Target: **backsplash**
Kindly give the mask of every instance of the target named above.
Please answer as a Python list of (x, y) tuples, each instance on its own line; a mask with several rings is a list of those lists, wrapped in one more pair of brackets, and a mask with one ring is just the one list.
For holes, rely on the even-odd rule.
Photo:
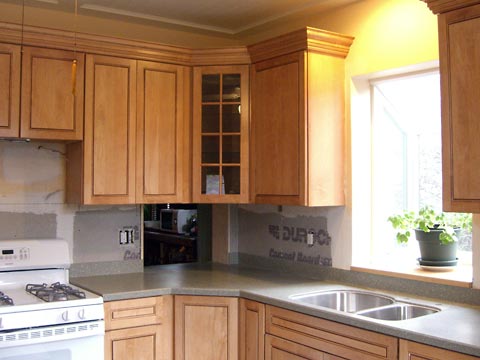
[[(299, 210), (293, 207), (283, 208), (279, 211), (279, 207), (263, 205), (243, 205), (238, 208), (238, 251), (242, 260), (242, 255), (253, 255), (275, 261), (290, 266), (297, 264), (317, 266), (332, 266), (332, 238), (327, 226), (327, 214), (324, 209), (315, 208)], [(309, 245), (307, 240), (308, 233), (312, 234), (312, 241)]]
[[(2, 230), (0, 239), (23, 239), (60, 238), (69, 242), (73, 276), (77, 270), (83, 275), (93, 272), (121, 272), (138, 271), (141, 267), (140, 221), (141, 219), (140, 206), (82, 206), (64, 203), (65, 177), (65, 145), (57, 143), (45, 143), (41, 142), (21, 143), (2, 141), (0, 145), (0, 226)], [(133, 228), (135, 235), (135, 244), (119, 246), (118, 230), (126, 226)], [(104, 270), (99, 264), (107, 264)]]

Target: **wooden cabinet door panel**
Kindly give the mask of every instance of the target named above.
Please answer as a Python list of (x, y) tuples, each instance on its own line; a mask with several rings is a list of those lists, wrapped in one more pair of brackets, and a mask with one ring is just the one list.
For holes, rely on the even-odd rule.
[(130, 360), (134, 359), (151, 360), (155, 360), (162, 359), (162, 353), (160, 325), (151, 325), (120, 330), (108, 331), (105, 335), (105, 360)]
[(265, 360), (324, 360), (324, 353), (320, 351), (283, 339), (269, 335), (265, 336), (265, 343), (266, 347), (265, 354)]
[(0, 84), (2, 84), (0, 87), (0, 137), (19, 137), (19, 112), (20, 90), (20, 46), (5, 44), (0, 44)]
[[(82, 140), (83, 136), (84, 78), (84, 54), (76, 52), (29, 47), (25, 47), (23, 51), (22, 68), (22, 88), (21, 137), (26, 138), (68, 140)], [(73, 60), (77, 60), (76, 72), (73, 80), (72, 67)], [(75, 92), (72, 88), (75, 83)]]
[(175, 296), (175, 360), (234, 360), (238, 359), (238, 298), (195, 296)]
[(280, 198), (286, 204), (303, 196), (304, 182), (305, 178), (304, 174), (305, 168), (303, 162), (305, 151), (304, 145), (305, 118), (303, 114), (304, 90), (304, 80), (301, 75), (304, 71), (304, 57), (302, 52), (254, 64), (252, 71), (252, 156), (254, 196), (258, 201), (265, 196), (272, 196)]
[(399, 360), (454, 360), (474, 360), (479, 358), (477, 357), (463, 354), (418, 343), (401, 339), (399, 347)]
[(189, 143), (189, 83), (189, 71), (187, 67), (140, 61), (137, 66), (138, 94), (137, 139), (137, 192), (136, 199), (138, 203), (185, 202), (189, 201)]
[(443, 208), (447, 211), (480, 212), (480, 169), (478, 165), (480, 161), (480, 147), (478, 141), (480, 126), (477, 115), (480, 111), (480, 89), (477, 85), (480, 81), (480, 69), (477, 62), (480, 57), (480, 4), (466, 8), (439, 15), (440, 56), (442, 96), (443, 198)]
[(135, 203), (135, 172), (136, 82), (136, 61), (134, 60), (94, 55), (87, 55), (86, 69), (85, 143), (84, 155), (85, 159), (84, 202), (88, 204), (122, 204)]
[(264, 341), (265, 333), (265, 305), (257, 302), (244, 299), (240, 299), (240, 327), (239, 342), (240, 360), (263, 360), (265, 347)]

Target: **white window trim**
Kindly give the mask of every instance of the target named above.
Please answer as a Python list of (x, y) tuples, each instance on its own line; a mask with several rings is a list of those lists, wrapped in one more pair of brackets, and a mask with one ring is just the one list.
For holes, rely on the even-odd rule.
[[(407, 74), (423, 73), (436, 70), (439, 66), (438, 60), (429, 62), (408, 66), (391, 70), (382, 71), (366, 75), (353, 77), (351, 81), (351, 120), (350, 124), (351, 136), (352, 216), (352, 257), (351, 262), (352, 266), (368, 267), (366, 259), (370, 259), (371, 249), (371, 242), (369, 241), (370, 246), (365, 246), (366, 238), (371, 240), (372, 232), (371, 214), (372, 182), (372, 136), (371, 132), (372, 112), (371, 83)], [(472, 236), (473, 246), (473, 265), (473, 287), (480, 288), (480, 215), (473, 215), (473, 232)], [(369, 215), (366, 221), (365, 215), (368, 210)]]

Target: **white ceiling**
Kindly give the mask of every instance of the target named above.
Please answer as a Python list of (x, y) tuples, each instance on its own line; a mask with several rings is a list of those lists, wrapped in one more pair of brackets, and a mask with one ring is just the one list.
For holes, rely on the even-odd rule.
[[(213, 31), (226, 34), (235, 34), (290, 15), (308, 12), (323, 12), (344, 5), (355, 2), (360, 0), (77, 0), (77, 12), (97, 16), (112, 16), (133, 19), (137, 21), (155, 22), (185, 26), (198, 29)], [(75, 0), (16, 0), (20, 1), (25, 1), (25, 5), (47, 7), (72, 12), (75, 8)]]

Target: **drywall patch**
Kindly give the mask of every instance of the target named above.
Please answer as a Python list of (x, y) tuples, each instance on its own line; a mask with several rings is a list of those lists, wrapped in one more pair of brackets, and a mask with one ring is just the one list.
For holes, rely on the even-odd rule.
[[(238, 212), (239, 253), (256, 255), (290, 263), (305, 264), (319, 266), (332, 266), (331, 243), (331, 237), (327, 229), (327, 217), (317, 215), (307, 216), (303, 215), (297, 216), (285, 216), (281, 213), (264, 213), (260, 215), (256, 212), (240, 208)], [(313, 244), (309, 245), (306, 238), (308, 233), (313, 233)]]
[(0, 227), (2, 231), (0, 235), (0, 240), (23, 239), (52, 239), (56, 238), (57, 220), (56, 214), (52, 213), (37, 214), (29, 212), (25, 213), (11, 212), (0, 212)]

